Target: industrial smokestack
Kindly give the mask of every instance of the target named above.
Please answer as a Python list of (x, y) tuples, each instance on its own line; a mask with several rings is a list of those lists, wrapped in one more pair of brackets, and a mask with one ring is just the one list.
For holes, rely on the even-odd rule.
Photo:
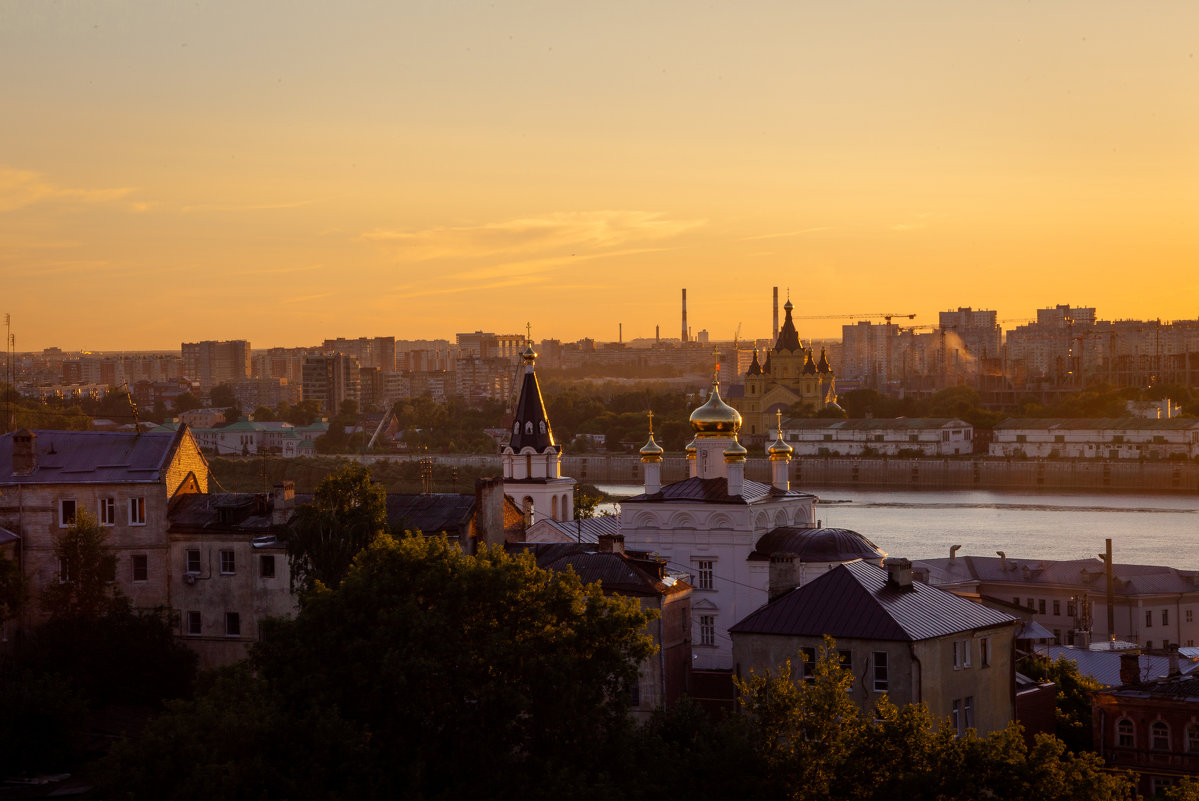
[(772, 338), (777, 341), (779, 330), (779, 313), (778, 292), (778, 288), (776, 285), (773, 289), (773, 331)]
[(682, 327), (681, 340), (684, 344), (689, 341), (687, 317), (687, 291), (684, 287), (682, 290)]

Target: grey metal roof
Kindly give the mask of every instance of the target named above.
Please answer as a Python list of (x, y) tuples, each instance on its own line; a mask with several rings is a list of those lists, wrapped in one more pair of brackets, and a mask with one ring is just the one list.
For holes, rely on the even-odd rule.
[(815, 636), (830, 635), (838, 639), (866, 639), (900, 641), (918, 641), (996, 626), (1013, 624), (1016, 618), (914, 580), (911, 590), (890, 587), (887, 583), (887, 571), (863, 560), (841, 565), (755, 611), (730, 629), (730, 633), (752, 633), (786, 636)]
[(168, 516), (171, 531), (175, 533), (189, 533), (209, 531), (230, 532), (228, 531), (265, 533), (272, 525), (272, 504), (268, 495), (252, 493), (222, 493), (206, 494), (196, 493), (182, 495), (176, 498), (169, 509)]
[(572, 568), (584, 583), (600, 582), (602, 589), (606, 592), (624, 595), (653, 596), (668, 595), (690, 589), (690, 585), (680, 581), (659, 579), (655, 563), (626, 554), (607, 552), (598, 552), (592, 545), (567, 543), (520, 545), (533, 553), (539, 567), (559, 572)]
[(387, 494), (386, 501), (388, 522), (392, 527), (408, 530), (418, 530), (429, 535), (443, 533), (461, 535), (467, 534), (474, 509), (475, 496), (463, 494)]
[(538, 521), (530, 528), (530, 532), (539, 527), (551, 527), (565, 536), (580, 542), (593, 544), (597, 543), (599, 534), (617, 534), (620, 530), (619, 518), (612, 515), (607, 515), (598, 517), (567, 521), (560, 521), (544, 518)]
[(1163, 419), (1131, 417), (1119, 418), (1012, 418), (1006, 419), (995, 425), (994, 429), (1037, 429), (1066, 430), (1187, 430), (1199, 428), (1199, 419), (1191, 418), (1177, 418)]
[[(1097, 558), (1072, 560), (1050, 560), (971, 556), (948, 558), (913, 560), (914, 567), (928, 569), (930, 585), (953, 586), (978, 582), (1027, 584), (1082, 588), (1107, 588), (1103, 562)], [(1115, 564), (1113, 570), (1114, 576), (1113, 591), (1121, 596), (1167, 593), (1194, 592), (1199, 586), (1199, 571), (1182, 570), (1166, 566)]]
[(887, 556), (877, 546), (861, 534), (847, 529), (835, 528), (804, 528), (787, 526), (774, 529), (759, 538), (752, 553), (747, 557), (752, 561), (769, 560), (772, 554), (783, 553), (794, 554), (801, 562), (846, 562), (856, 559), (879, 561)]
[(76, 484), (89, 483), (153, 483), (161, 480), (161, 470), (166, 467), (186, 429), (182, 426), (177, 432), (110, 432), (39, 430), (32, 432), (35, 436), (36, 467), (29, 475), (13, 475), (13, 432), (0, 436), (0, 485)]
[[(1045, 655), (1054, 660), (1064, 657), (1075, 662), (1081, 674), (1088, 676), (1109, 687), (1116, 687), (1121, 684), (1120, 667), (1122, 652), (1118, 650), (1110, 651), (1078, 648), (1068, 646), (1050, 645), (1046, 647), (1037, 647), (1035, 652)], [(1165, 656), (1138, 654), (1139, 674), (1141, 681), (1148, 681), (1167, 675), (1169, 670), (1169, 659)], [(1199, 660), (1182, 657), (1179, 665), (1183, 675), (1189, 675), (1199, 669)]]
[(621, 504), (654, 501), (676, 502), (674, 501), (738, 504), (746, 504), (758, 502), (772, 498), (809, 498), (814, 496), (800, 491), (775, 489), (771, 485), (745, 479), (741, 495), (732, 497), (728, 493), (728, 483), (726, 478), (716, 478), (702, 479), (695, 476), (687, 479), (663, 486), (658, 493), (637, 495), (623, 500)]
[(938, 430), (944, 428), (971, 428), (970, 424), (957, 418), (899, 418), (834, 419), (812, 418), (791, 418), (784, 420), (782, 425), (784, 429), (801, 430), (868, 431), (885, 430)]

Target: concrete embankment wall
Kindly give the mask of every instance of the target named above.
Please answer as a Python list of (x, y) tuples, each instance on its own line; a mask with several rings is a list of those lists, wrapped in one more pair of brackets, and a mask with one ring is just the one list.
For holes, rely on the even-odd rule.
[[(805, 457), (793, 459), (789, 468), (793, 488), (848, 487), (906, 490), (928, 489), (1053, 490), (1199, 493), (1199, 463), (1174, 461), (1059, 460), (962, 458)], [(587, 483), (641, 483), (642, 467), (638, 457), (625, 455), (563, 456), (561, 473)], [(433, 458), (440, 464), (470, 467), (499, 474), (502, 466), (498, 455), (461, 456), (436, 454)], [(667, 483), (687, 478), (687, 464), (683, 456), (667, 456), (662, 463), (662, 480)], [(745, 473), (751, 480), (770, 482), (770, 462), (765, 459), (749, 459)], [(416, 460), (418, 455), (401, 455), (392, 460)]]

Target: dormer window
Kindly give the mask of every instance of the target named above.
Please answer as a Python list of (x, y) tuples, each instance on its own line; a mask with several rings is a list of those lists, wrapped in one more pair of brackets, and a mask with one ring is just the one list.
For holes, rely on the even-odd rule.
[(525, 423), (525, 433), (531, 435), (533, 432), (533, 426), (531, 421)]
[(541, 421), (539, 424), (539, 429), (541, 434), (545, 434), (547, 431), (547, 427), (545, 421)]

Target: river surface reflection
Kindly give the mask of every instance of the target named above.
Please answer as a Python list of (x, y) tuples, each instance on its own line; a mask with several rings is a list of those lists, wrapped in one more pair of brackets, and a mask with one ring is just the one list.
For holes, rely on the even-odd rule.
[[(890, 555), (916, 559), (948, 556), (951, 545), (962, 544), (961, 555), (993, 556), (998, 549), (1015, 558), (1073, 559), (1093, 557), (1104, 549), (1104, 538), (1111, 538), (1116, 563), (1167, 565), (1185, 569), (1199, 569), (1199, 497), (1191, 495), (1089, 494), (965, 491), (891, 492), (825, 488), (815, 493), (821, 499), (815, 510), (822, 526), (846, 528), (861, 533)], [(642, 490), (636, 485), (601, 484), (599, 488), (615, 496), (630, 496)]]

